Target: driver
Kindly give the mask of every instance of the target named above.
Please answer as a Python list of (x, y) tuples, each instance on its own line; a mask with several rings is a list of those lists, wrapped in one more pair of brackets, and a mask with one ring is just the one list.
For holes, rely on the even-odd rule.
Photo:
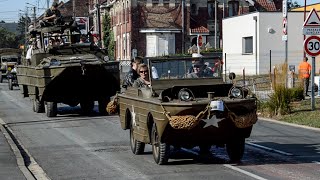
[(193, 68), (190, 73), (187, 74), (187, 78), (193, 78), (208, 77), (212, 76), (212, 71), (209, 70), (205, 64), (203, 60), (202, 60), (195, 62), (195, 63), (192, 68)]

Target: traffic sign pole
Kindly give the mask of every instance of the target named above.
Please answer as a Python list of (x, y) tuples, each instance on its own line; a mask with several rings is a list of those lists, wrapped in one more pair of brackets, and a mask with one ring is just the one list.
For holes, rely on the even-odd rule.
[[(283, 0), (283, 6), (282, 10), (283, 14), (283, 29), (284, 27), (283, 32), (285, 29), (286, 34), (282, 36), (284, 36), (287, 38), (284, 39), (285, 43), (285, 63), (287, 68), (288, 66), (288, 25), (287, 8), (287, 0)], [(286, 71), (285, 86), (286, 88), (288, 85), (288, 74)]]
[(314, 87), (315, 89), (314, 84), (315, 68), (315, 58), (313, 55), (312, 59), (312, 63), (311, 74), (311, 109), (312, 111), (315, 110), (315, 96)]

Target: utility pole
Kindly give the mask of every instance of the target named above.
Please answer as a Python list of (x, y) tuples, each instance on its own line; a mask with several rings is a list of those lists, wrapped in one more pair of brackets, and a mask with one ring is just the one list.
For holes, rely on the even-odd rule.
[(27, 31), (28, 33), (28, 9), (26, 6), (25, 17), (25, 48), (27, 48), (27, 44), (28, 40), (27, 37), (28, 39)]
[(97, 13), (97, 20), (98, 28), (99, 36), (99, 40), (101, 40), (101, 27), (100, 12), (100, 4), (97, 3), (96, 5)]
[(76, 12), (75, 7), (76, 2), (75, 1), (77, 0), (73, 0), (73, 17), (75, 21), (76, 16)]
[(47, 9), (49, 9), (49, 0), (47, 0)]
[(214, 33), (215, 41), (215, 45), (214, 46), (216, 50), (217, 48), (217, 7), (218, 5), (217, 0), (215, 0), (215, 13), (214, 28), (215, 28)]
[(36, 7), (34, 5), (33, 9), (33, 13), (34, 25), (34, 29), (36, 26)]

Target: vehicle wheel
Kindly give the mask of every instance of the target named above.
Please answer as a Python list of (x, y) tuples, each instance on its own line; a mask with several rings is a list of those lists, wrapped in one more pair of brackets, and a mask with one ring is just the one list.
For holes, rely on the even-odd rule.
[(46, 105), (46, 113), (47, 117), (55, 117), (57, 114), (57, 103), (55, 102), (47, 102)]
[(107, 111), (106, 110), (107, 105), (110, 101), (110, 98), (105, 98), (107, 99), (100, 99), (98, 102), (99, 113), (102, 115), (108, 115)]
[(13, 88), (12, 79), (10, 79), (8, 80), (9, 90), (13, 90)]
[(134, 132), (133, 126), (131, 121), (130, 134), (130, 143), (131, 149), (133, 153), (133, 154), (138, 155), (143, 153), (145, 148), (145, 143), (139, 141), (134, 138), (133, 130)]
[(170, 150), (170, 145), (166, 144), (168, 143), (163, 143), (161, 142), (157, 132), (156, 126), (157, 125), (153, 124), (151, 135), (151, 141), (153, 156), (156, 163), (160, 165), (166, 164), (168, 162)]
[(4, 82), (3, 81), (3, 76), (1, 70), (0, 72), (0, 83)]
[(80, 101), (81, 110), (85, 113), (91, 113), (94, 107), (94, 101), (82, 101), (81, 103)]
[(244, 153), (245, 145), (245, 139), (243, 138), (239, 138), (241, 139), (236, 139), (231, 141), (226, 144), (226, 150), (228, 155), (231, 162), (237, 162), (241, 161), (242, 158)]
[(33, 102), (33, 111), (37, 113), (43, 113), (45, 111), (44, 107), (44, 103), (39, 101), (40, 100), (34, 99)]

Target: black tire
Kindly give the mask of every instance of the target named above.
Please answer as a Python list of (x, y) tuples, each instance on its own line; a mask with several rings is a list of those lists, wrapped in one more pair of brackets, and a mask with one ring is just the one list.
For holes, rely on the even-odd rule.
[(163, 165), (167, 163), (169, 159), (170, 147), (171, 146), (166, 143), (161, 142), (157, 132), (156, 125), (154, 122), (152, 129), (151, 134), (151, 139), (152, 151), (155, 162), (160, 165)]
[(144, 152), (145, 147), (145, 143), (142, 142), (135, 139), (133, 133), (134, 132), (133, 125), (132, 121), (131, 120), (130, 133), (130, 143), (131, 149), (133, 153), (133, 154), (138, 155), (143, 154)]
[(41, 113), (45, 112), (45, 110), (44, 103), (39, 101), (40, 100), (34, 99), (33, 102), (33, 111), (37, 113)]
[(8, 80), (9, 90), (13, 90), (13, 86), (12, 79), (10, 79)]
[(55, 102), (47, 102), (46, 105), (46, 113), (47, 117), (53, 117), (57, 116), (57, 103)]
[(94, 105), (94, 101), (81, 101), (80, 104), (82, 112), (88, 114), (86, 113), (91, 113), (93, 111)]
[(98, 100), (98, 107), (100, 115), (108, 115), (107, 111), (106, 110), (107, 105), (110, 101), (110, 98), (105, 98), (107, 99), (102, 99)]
[(228, 155), (231, 162), (240, 162), (243, 156), (245, 147), (245, 138), (241, 138), (239, 139), (235, 139), (231, 141), (226, 144), (226, 150)]

